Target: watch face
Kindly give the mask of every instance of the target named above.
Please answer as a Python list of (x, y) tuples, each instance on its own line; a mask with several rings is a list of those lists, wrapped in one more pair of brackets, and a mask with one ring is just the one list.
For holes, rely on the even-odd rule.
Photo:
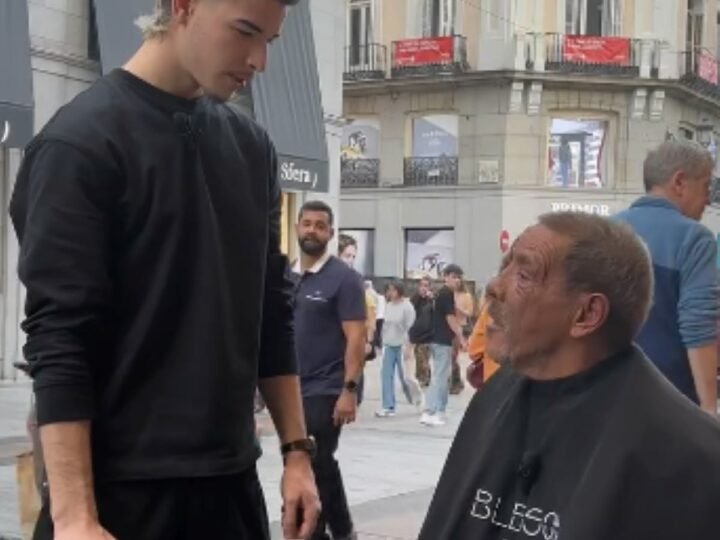
[(357, 382), (353, 381), (350, 381), (345, 383), (344, 388), (350, 391), (354, 391), (357, 390), (358, 385)]

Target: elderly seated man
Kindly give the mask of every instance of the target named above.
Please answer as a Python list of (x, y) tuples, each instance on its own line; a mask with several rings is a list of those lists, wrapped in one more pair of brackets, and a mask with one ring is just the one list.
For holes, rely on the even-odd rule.
[(503, 367), (475, 396), (458, 431), (420, 535), (421, 540), (707, 540), (720, 537), (720, 423), (676, 390), (632, 342), (648, 313), (652, 288), (651, 262), (643, 243), (625, 226), (600, 217), (582, 214), (559, 213), (542, 216), (538, 225), (528, 228), (517, 240), (488, 291), (489, 311), (494, 324), (488, 329), (488, 354), (503, 361)]

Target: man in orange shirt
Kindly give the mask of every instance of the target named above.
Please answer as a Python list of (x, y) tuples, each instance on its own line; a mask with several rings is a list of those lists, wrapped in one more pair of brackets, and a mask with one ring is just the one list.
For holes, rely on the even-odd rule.
[(500, 366), (497, 362), (486, 354), (486, 330), (487, 326), (491, 321), (487, 311), (487, 304), (485, 304), (482, 309), (468, 342), (468, 353), (472, 363), (468, 369), (468, 382), (477, 389), (493, 375), (496, 373)]

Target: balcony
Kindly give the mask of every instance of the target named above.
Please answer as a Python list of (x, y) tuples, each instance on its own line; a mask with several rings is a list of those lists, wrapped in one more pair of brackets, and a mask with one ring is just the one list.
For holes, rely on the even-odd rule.
[[(645, 51), (648, 69), (652, 67), (652, 42), (647, 42), (645, 49), (641, 40), (619, 37), (569, 35), (550, 33), (548, 34), (529, 34), (530, 38), (526, 43), (528, 50), (526, 54), (527, 62), (525, 67), (529, 70), (555, 72), (637, 77), (641, 76), (641, 61)], [(647, 76), (651, 76), (652, 69), (648, 70)]]
[(440, 156), (438, 157), (413, 157), (405, 158), (404, 163), (404, 185), (413, 187), (420, 186), (450, 186), (458, 184), (458, 157)]
[(386, 78), (387, 62), (387, 49), (384, 45), (373, 43), (352, 45), (345, 48), (345, 67), (343, 76), (345, 82), (368, 80), (382, 80)]
[(447, 36), (400, 40), (392, 43), (392, 66), (391, 73), (392, 77), (427, 76), (441, 74), (456, 74), (468, 71), (469, 67), (467, 60), (467, 39), (463, 36)]
[(380, 159), (341, 159), (341, 188), (370, 188), (379, 186), (380, 170)]
[(680, 69), (682, 74), (680, 80), (684, 85), (701, 94), (720, 101), (720, 90), (718, 74), (719, 70), (719, 64), (717, 59), (706, 49), (698, 48), (696, 50), (681, 53), (680, 62)]

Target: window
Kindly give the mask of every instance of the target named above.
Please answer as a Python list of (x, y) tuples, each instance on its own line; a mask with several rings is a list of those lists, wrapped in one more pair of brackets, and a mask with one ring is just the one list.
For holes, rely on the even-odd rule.
[(458, 117), (454, 115), (429, 115), (413, 119), (412, 157), (456, 157), (458, 153)]
[(348, 21), (349, 58), (351, 66), (360, 66), (370, 64), (370, 51), (373, 40), (373, 12), (371, 0), (351, 0), (349, 8)]
[(602, 188), (608, 186), (608, 122), (603, 120), (574, 119), (554, 118), (551, 123), (548, 154), (548, 185), (557, 187), (576, 188)]
[(410, 279), (418, 279), (422, 277), (429, 277), (433, 279), (439, 279), (442, 275), (443, 268), (454, 261), (455, 253), (455, 231), (451, 229), (406, 229), (405, 234), (405, 278)]
[(620, 36), (622, 32), (621, 0), (566, 0), (565, 9), (565, 33), (571, 35)]
[(340, 248), (344, 248), (343, 252), (338, 254), (341, 259), (348, 264), (364, 277), (373, 277), (375, 264), (374, 259), (375, 233), (374, 229), (340, 229), (339, 240)]
[(450, 36), (455, 34), (456, 21), (457, 11), (456, 0), (424, 0), (423, 7), (423, 37)]

